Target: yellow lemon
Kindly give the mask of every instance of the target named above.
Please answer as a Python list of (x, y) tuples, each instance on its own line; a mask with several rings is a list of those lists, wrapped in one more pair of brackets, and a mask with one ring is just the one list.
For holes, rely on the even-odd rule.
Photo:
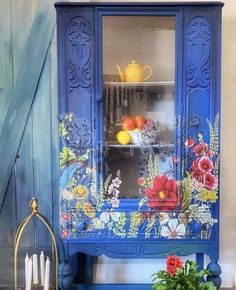
[(131, 141), (131, 137), (129, 133), (125, 131), (120, 131), (116, 134), (116, 138), (118, 142), (119, 143), (123, 145), (126, 145), (130, 143)]

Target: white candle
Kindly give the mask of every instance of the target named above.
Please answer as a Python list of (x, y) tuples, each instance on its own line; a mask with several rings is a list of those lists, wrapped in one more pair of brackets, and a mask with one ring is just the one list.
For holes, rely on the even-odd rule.
[(40, 266), (41, 282), (41, 286), (44, 286), (45, 276), (45, 258), (43, 250), (40, 255)]
[(27, 283), (28, 279), (28, 269), (29, 259), (28, 252), (25, 257), (25, 284), (26, 290), (27, 290), (27, 289), (28, 281)]
[(32, 274), (33, 262), (31, 257), (29, 260), (28, 267), (28, 271), (27, 269), (28, 273), (27, 286), (26, 290), (31, 290), (32, 276)]
[(33, 284), (38, 284), (38, 261), (37, 254), (33, 254)]
[(49, 290), (49, 286), (50, 274), (50, 262), (49, 257), (47, 257), (45, 267), (45, 279), (44, 290)]

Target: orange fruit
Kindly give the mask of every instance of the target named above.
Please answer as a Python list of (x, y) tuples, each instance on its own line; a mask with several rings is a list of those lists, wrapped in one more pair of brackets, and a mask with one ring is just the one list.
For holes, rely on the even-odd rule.
[(135, 129), (136, 127), (135, 120), (130, 116), (125, 116), (122, 121), (122, 124), (121, 125), (123, 130), (127, 131), (131, 131)]
[(141, 129), (144, 125), (146, 121), (144, 117), (140, 115), (137, 116), (136, 115), (134, 119), (135, 121), (136, 128)]

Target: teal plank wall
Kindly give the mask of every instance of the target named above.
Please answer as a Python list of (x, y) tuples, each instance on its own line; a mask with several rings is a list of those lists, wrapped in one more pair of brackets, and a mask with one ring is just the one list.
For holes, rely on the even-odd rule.
[[(43, 17), (45, 12), (45, 26), (50, 20), (55, 26), (55, 14), (53, 1), (43, 0), (0, 0), (0, 137), (1, 158), (6, 165), (8, 152), (15, 146), (14, 141), (8, 142), (8, 134), (3, 135), (3, 131), (10, 122), (7, 114), (17, 102), (14, 98), (17, 94), (11, 93), (17, 85), (20, 76), (26, 85), (32, 81), (30, 77), (24, 78), (29, 71), (38, 75), (36, 89), (31, 97), (34, 103), (28, 106), (29, 112), (25, 110), (23, 118), (19, 118), (19, 122), (13, 124), (13, 128), (8, 127), (14, 131), (23, 126), (22, 133), (19, 140), (19, 146), (14, 154), (16, 158), (9, 179), (4, 181), (8, 183), (7, 191), (2, 193), (5, 197), (0, 216), (0, 287), (11, 287), (13, 280), (13, 245), (16, 228), (30, 212), (28, 205), (33, 195), (39, 199), (39, 209), (49, 220), (54, 227), (53, 221), (58, 212), (54, 204), (55, 197), (58, 193), (57, 175), (58, 176), (57, 119), (56, 58), (56, 46), (55, 33), (52, 28), (50, 43), (45, 43), (46, 38), (40, 38), (40, 33), (34, 37), (30, 34), (34, 28), (37, 32), (37, 27), (33, 27), (34, 21), (38, 16)], [(29, 225), (22, 240), (20, 254), (21, 258), (19, 275), (21, 286), (24, 271), (23, 266), (23, 259), (26, 252), (33, 253), (42, 250), (50, 253), (49, 237), (40, 221)], [(38, 50), (38, 59), (31, 59), (27, 63), (24, 58), (27, 48), (29, 55), (37, 52), (37, 47), (42, 47), (42, 51)], [(44, 21), (38, 29), (43, 31)], [(49, 50), (45, 48), (50, 44)], [(0, 173), (0, 176), (7, 176)], [(24, 71), (24, 75), (19, 76)], [(40, 63), (43, 69), (40, 69)], [(38, 37), (37, 41), (33, 41)], [(5, 144), (3, 149), (2, 144)]]

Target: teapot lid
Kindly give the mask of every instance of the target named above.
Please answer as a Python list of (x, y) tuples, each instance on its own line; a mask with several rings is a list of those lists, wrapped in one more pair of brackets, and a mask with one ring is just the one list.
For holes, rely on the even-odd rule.
[(130, 64), (129, 65), (139, 66), (138, 65), (138, 63), (137, 65), (136, 60), (132, 60)]

